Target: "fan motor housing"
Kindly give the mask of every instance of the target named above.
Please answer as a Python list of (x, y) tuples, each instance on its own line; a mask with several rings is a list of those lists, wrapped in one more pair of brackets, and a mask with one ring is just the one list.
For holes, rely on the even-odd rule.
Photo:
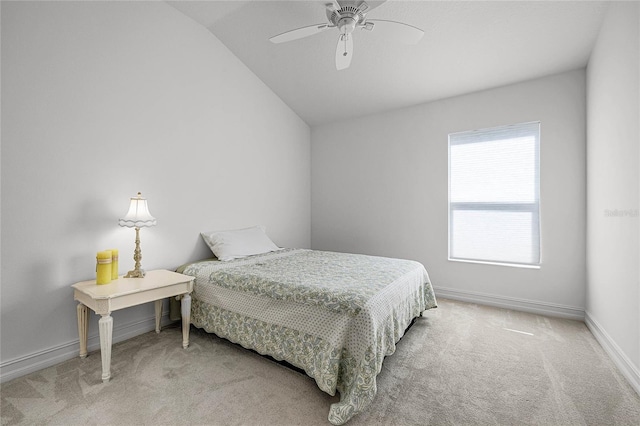
[(352, 32), (356, 28), (357, 24), (365, 20), (365, 14), (357, 8), (352, 6), (345, 6), (338, 10), (333, 11), (329, 19), (331, 23), (337, 27), (343, 34)]

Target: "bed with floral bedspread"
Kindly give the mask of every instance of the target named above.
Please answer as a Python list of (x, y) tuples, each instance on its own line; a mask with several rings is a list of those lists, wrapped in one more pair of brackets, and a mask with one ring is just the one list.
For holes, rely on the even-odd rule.
[(265, 355), (287, 362), (303, 370), (314, 379), (321, 390), (331, 395), (340, 392), (340, 401), (330, 407), (328, 419), (332, 424), (341, 425), (370, 405), (376, 395), (376, 377), (381, 370), (384, 357), (393, 353), (397, 343), (412, 320), (425, 310), (436, 307), (435, 296), (427, 273), (422, 264), (413, 261), (352, 254), (296, 249), (286, 249), (229, 261), (201, 261), (186, 266), (182, 272), (196, 277), (192, 301), (191, 321), (195, 326)]

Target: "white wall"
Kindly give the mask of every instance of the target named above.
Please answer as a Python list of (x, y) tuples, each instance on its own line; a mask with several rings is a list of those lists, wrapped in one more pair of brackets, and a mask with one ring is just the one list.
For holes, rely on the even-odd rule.
[[(312, 128), (312, 245), (313, 249), (357, 252), (413, 259), (426, 265), (438, 295), (578, 318), (583, 315), (585, 293), (585, 71), (578, 70), (537, 80), (374, 115), (359, 119)], [(537, 120), (541, 120), (541, 186), (542, 264), (540, 270), (447, 261), (447, 229), (448, 133)]]
[(589, 62), (587, 76), (588, 110), (587, 176), (588, 190), (587, 301), (587, 323), (601, 343), (609, 352), (640, 394), (640, 294), (639, 251), (640, 131), (640, 41), (640, 5), (636, 3), (611, 3)]
[[(188, 260), (211, 256), (199, 235), (200, 231), (263, 224), (276, 243), (283, 246), (310, 247), (310, 128), (208, 31), (163, 2), (2, 2), (2, 202), (1, 363), (3, 380), (78, 354), (76, 312), (71, 283), (94, 278), (96, 250), (119, 248), (121, 274), (133, 268), (134, 229), (117, 227), (117, 219), (126, 213), (130, 197), (140, 190), (148, 199), (151, 213), (158, 219), (158, 226), (141, 230), (144, 269), (173, 268)], [(113, 313), (115, 341), (153, 328), (153, 304)], [(90, 348), (97, 349), (97, 316), (90, 316)]]

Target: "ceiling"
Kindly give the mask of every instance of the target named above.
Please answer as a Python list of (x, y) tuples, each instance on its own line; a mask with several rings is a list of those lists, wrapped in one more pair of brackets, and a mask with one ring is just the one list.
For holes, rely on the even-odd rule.
[(168, 1), (172, 6), (204, 26), (219, 39), (250, 69), (307, 123), (313, 126), (418, 104), (545, 76), (586, 66), (606, 9), (606, 2), (588, 1), (368, 1), (371, 7), (366, 18), (400, 21), (422, 29), (425, 33), (418, 45), (404, 45), (390, 38), (382, 31), (353, 31), (354, 53), (350, 68), (339, 71), (335, 69), (335, 51), (339, 33), (333, 28), (316, 35), (281, 44), (268, 42), (270, 37), (292, 29), (327, 22), (324, 1)]

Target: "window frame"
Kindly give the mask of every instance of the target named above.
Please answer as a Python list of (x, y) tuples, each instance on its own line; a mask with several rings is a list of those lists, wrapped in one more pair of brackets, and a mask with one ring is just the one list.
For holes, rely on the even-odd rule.
[[(527, 122), (452, 133), (448, 134), (448, 261), (475, 263), (515, 267), (539, 269), (542, 263), (542, 244), (540, 194), (540, 176), (541, 172), (540, 155), (540, 142), (541, 128), (540, 121)], [(500, 139), (496, 137), (490, 137), (491, 133), (497, 135), (499, 131), (507, 131), (511, 128), (514, 133), (518, 132), (535, 136), (535, 153), (534, 182), (535, 202), (479, 202), (475, 201), (469, 202), (462, 201), (456, 202), (451, 202), (451, 178), (452, 162), (451, 149), (452, 145), (459, 145), (467, 143), (481, 143), (492, 142)], [(513, 262), (507, 260), (466, 258), (453, 256), (453, 249), (454, 223), (453, 216), (454, 212), (463, 210), (479, 211), (526, 212), (530, 212), (534, 219), (531, 226), (531, 232), (532, 242), (537, 240), (537, 244), (532, 244), (532, 259), (538, 259), (537, 263)], [(452, 142), (452, 137), (461, 136), (467, 137), (476, 135), (477, 139), (464, 142), (456, 141)], [(513, 139), (521, 135), (512, 135)], [(527, 128), (532, 130), (526, 133)]]

